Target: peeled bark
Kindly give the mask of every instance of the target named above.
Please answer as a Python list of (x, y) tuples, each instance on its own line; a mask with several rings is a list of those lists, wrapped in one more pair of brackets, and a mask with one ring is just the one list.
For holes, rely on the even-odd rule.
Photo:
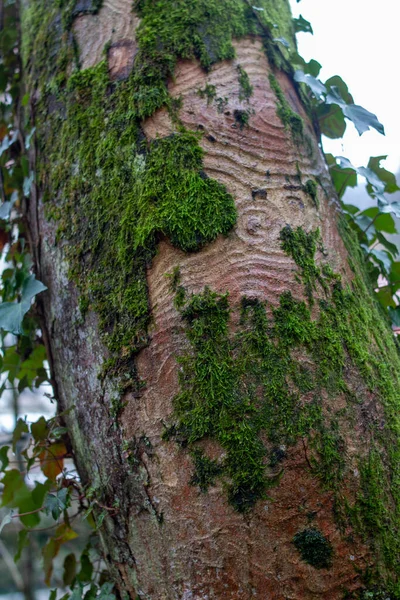
[[(367, 289), (358, 249), (346, 228), (313, 127), (286, 60), (272, 40), (267, 21), (281, 11), (280, 32), (290, 30), (288, 5), (282, 0), (262, 3), (267, 20), (241, 0), (225, 2), (221, 18), (234, 22), (237, 6), (245, 6), (249, 29), (233, 40), (227, 59), (204, 25), (187, 34), (203, 37), (206, 59), (194, 42), (192, 56), (176, 51), (173, 75), (162, 69), (167, 91), (155, 85), (161, 99), (146, 107), (152, 74), (142, 75), (152, 32), (151, 11), (161, 11), (162, 2), (139, 2), (134, 14), (129, 0), (106, 0), (97, 13), (91, 2), (76, 2), (68, 14), (36, 0), (50, 15), (27, 2), (22, 34), (28, 37), (25, 64), (38, 143), (31, 160), (38, 173), (38, 188), (29, 201), (28, 215), (38, 275), (49, 288), (43, 297), (44, 325), (60, 409), (74, 408), (66, 417), (79, 473), (84, 483), (95, 489), (97, 499), (110, 508), (100, 531), (105, 557), (121, 593), (152, 599), (327, 598), (335, 600), (366, 589), (365, 572), (373, 571), (372, 583), (396, 596), (398, 532), (398, 357), (391, 334)], [(199, 177), (215, 193), (203, 215), (212, 230), (214, 210), (222, 225), (209, 235), (185, 202), (185, 186), (178, 209), (172, 207), (174, 225), (157, 211), (164, 198), (154, 197), (139, 209), (134, 204), (151, 183), (146, 169), (156, 154), (189, 132), (199, 132), (198, 143), (204, 152), (201, 169), (186, 172), (186, 158), (177, 167), (178, 179)], [(118, 333), (124, 334), (123, 316), (109, 303), (114, 283), (103, 275), (111, 272), (126, 269), (126, 289), (145, 271), (145, 309), (137, 315), (137, 333), (118, 347)], [(156, 221), (153, 237), (128, 237), (151, 209)], [(116, 103), (105, 115), (91, 89), (108, 72), (109, 84), (104, 84), (104, 103)], [(135, 159), (131, 164), (123, 132), (133, 122), (137, 130)], [(110, 196), (95, 213), (108, 184), (100, 182), (105, 173), (116, 176)], [(228, 227), (221, 208), (229, 209), (233, 197), (237, 216), (236, 225)], [(183, 225), (197, 232), (198, 247), (183, 241)], [(160, 32), (153, 61), (168, 54)], [(92, 123), (95, 147), (82, 151)], [(183, 12), (193, 3), (174, 2), (170, 11)], [(240, 445), (244, 445), (243, 464), (258, 481), (241, 472)], [(110, 144), (113, 118), (122, 135)], [(120, 220), (112, 202), (114, 190), (120, 195)], [(103, 233), (107, 244), (123, 244), (114, 253), (101, 245)], [(121, 95), (131, 80), (135, 100)], [(124, 286), (117, 282), (119, 301), (125, 307)], [(120, 111), (133, 115), (122, 128)], [(214, 471), (207, 482), (201, 467)], [(110, 211), (111, 234), (103, 214)], [(103, 256), (114, 256), (115, 263), (103, 263)], [(48, 62), (40, 53), (45, 39)], [(91, 152), (99, 164), (88, 167)], [(197, 413), (211, 422), (195, 422)], [(197, 3), (216, 7), (215, 0)], [(125, 195), (134, 184), (132, 200)], [(207, 382), (198, 381), (200, 369)]]

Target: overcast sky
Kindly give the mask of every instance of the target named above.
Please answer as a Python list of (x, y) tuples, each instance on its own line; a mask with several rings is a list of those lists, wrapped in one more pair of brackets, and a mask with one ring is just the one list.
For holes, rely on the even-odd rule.
[(323, 82), (332, 75), (340, 75), (348, 85), (356, 103), (376, 114), (385, 127), (386, 137), (374, 131), (366, 132), (360, 137), (352, 124), (348, 122), (344, 141), (324, 141), (324, 151), (348, 157), (356, 166), (366, 165), (369, 157), (387, 154), (388, 158), (384, 166), (390, 170), (397, 172), (400, 168), (400, 50), (400, 0), (334, 0), (330, 2), (323, 0), (290, 0), (294, 16), (301, 15), (312, 23), (314, 35), (298, 33), (299, 52), (307, 61), (314, 57), (323, 67), (320, 76)]

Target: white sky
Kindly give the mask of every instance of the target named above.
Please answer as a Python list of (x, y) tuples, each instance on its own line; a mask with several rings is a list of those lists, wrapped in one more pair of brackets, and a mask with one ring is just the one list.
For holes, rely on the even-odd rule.
[(389, 155), (383, 166), (396, 173), (400, 167), (400, 54), (399, 50), (400, 34), (400, 0), (331, 0), (302, 0), (298, 3), (294, 0), (290, 0), (294, 17), (301, 15), (313, 25), (314, 35), (303, 33), (298, 34), (299, 53), (308, 61), (312, 58), (316, 59), (322, 66), (320, 77), (323, 82), (332, 75), (340, 75), (347, 84), (356, 104), (359, 104), (376, 115), (385, 128), (386, 135), (382, 136), (375, 131), (366, 132), (360, 137), (352, 124), (348, 122), (344, 141), (334, 141), (324, 140), (324, 150), (335, 155), (343, 155), (350, 159), (356, 166), (366, 166), (369, 156)]

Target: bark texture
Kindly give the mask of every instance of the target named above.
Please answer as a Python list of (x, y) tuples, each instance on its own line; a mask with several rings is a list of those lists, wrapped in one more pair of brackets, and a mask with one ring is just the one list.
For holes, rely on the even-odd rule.
[[(106, 559), (122, 593), (152, 600), (345, 598), (368, 589), (364, 574), (371, 569), (378, 594), (386, 585), (396, 599), (397, 543), (397, 380), (398, 358), (390, 332), (368, 293), (352, 238), (342, 223), (346, 244), (339, 233), (340, 210), (313, 127), (290, 75), (290, 68), (268, 32), (277, 12), (282, 15), (281, 30), (290, 30), (288, 6), (284, 1), (264, 2), (265, 21), (245, 2), (226, 2), (218, 19), (235, 20), (237, 7), (242, 7), (251, 25), (239, 35), (232, 25), (232, 49), (221, 49), (204, 25), (187, 34), (204, 44), (191, 52), (180, 50), (162, 74), (166, 87), (154, 82), (154, 64), (173, 53), (159, 32), (152, 63), (146, 62), (152, 33), (152, 13), (162, 15), (162, 2), (139, 1), (134, 8), (129, 0), (105, 0), (100, 8), (89, 2), (72, 2), (66, 13), (56, 9), (43, 21), (36, 6), (26, 3), (23, 36), (34, 26), (38, 40), (28, 41), (25, 57), (38, 140), (37, 155), (31, 156), (38, 173), (38, 190), (30, 199), (28, 214), (39, 276), (49, 288), (44, 298), (45, 327), (60, 408), (75, 407), (67, 419), (79, 471), (84, 482), (95, 488), (101, 502), (115, 508), (105, 519), (101, 532)], [(222, 225), (209, 233), (221, 215), (212, 195), (199, 225), (190, 203), (182, 205), (175, 224), (174, 205), (163, 220), (154, 213), (155, 233), (147, 254), (129, 232), (156, 210), (171, 191), (156, 187), (150, 204), (127, 216), (126, 170), (135, 172), (133, 201), (143, 197), (150, 158), (177, 140), (187, 140), (187, 132), (196, 132), (195, 148), (202, 148), (202, 167), (196, 174), (196, 191), (208, 184), (228, 212), (233, 197), (237, 216), (235, 226)], [(123, 267), (127, 274), (115, 303), (125, 306), (124, 292), (145, 273), (143, 316), (137, 309), (137, 334), (118, 346), (115, 340), (124, 335), (124, 314), (115, 321), (112, 303), (100, 308), (101, 290), (110, 295)], [(115, 195), (94, 215), (100, 200), (84, 208), (111, 163), (116, 178), (103, 185)], [(125, 246), (105, 268), (96, 232), (108, 240), (123, 238)], [(90, 96), (96, 72), (105, 80), (103, 97)], [(81, 152), (90, 126), (101, 128), (85, 155)], [(82, 174), (91, 154), (97, 157), (91, 182)], [(181, 163), (176, 158), (177, 186), (185, 176), (189, 158)], [(183, 222), (202, 242), (183, 241)], [(170, 11), (177, 20), (186, 2), (173, 2)], [(129, 142), (137, 146), (134, 162), (126, 151)], [(134, 122), (136, 140), (128, 140), (125, 133)], [(58, 57), (56, 66), (42, 63), (53, 54)], [(98, 106), (112, 102), (106, 118)], [(111, 127), (121, 132), (108, 144)], [(108, 280), (100, 279), (102, 269), (112, 274)], [(213, 329), (215, 315), (222, 315), (222, 322)], [(37, 44), (48, 43), (44, 57)], [(111, 208), (117, 194), (120, 208)], [(188, 183), (183, 198), (191, 194)]]

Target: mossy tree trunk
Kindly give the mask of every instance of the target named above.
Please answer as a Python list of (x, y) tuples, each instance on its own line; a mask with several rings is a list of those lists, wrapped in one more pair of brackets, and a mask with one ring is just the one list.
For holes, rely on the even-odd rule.
[(381, 589), (399, 598), (399, 359), (391, 332), (370, 294), (358, 249), (342, 219), (313, 126), (292, 78), (285, 48), (273, 40), (284, 36), (294, 46), (290, 9), (284, 0), (215, 0), (107, 0), (24, 0), (22, 8), (22, 47), (31, 121), (37, 132), (31, 159), (38, 185), (29, 202), (28, 217), (38, 275), (50, 289), (43, 295), (45, 330), (60, 409), (73, 407), (66, 417), (80, 476), (101, 505), (109, 507), (100, 531), (106, 560), (121, 593), (151, 599), (296, 599), (360, 597), (367, 588), (378, 598)]

